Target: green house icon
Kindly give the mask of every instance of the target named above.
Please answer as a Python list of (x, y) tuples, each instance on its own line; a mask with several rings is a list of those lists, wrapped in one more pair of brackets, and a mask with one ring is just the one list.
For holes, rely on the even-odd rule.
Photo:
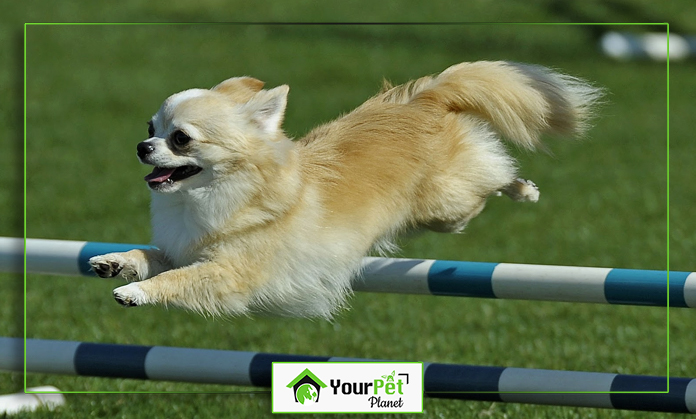
[(292, 386), (295, 398), (295, 401), (304, 405), (310, 402), (318, 402), (321, 388), (328, 387), (308, 369), (305, 369), (291, 382), (285, 387), (290, 388)]

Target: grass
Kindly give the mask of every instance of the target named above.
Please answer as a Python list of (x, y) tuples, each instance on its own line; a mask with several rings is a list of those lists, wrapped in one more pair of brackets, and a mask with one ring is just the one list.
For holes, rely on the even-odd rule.
[[(376, 91), (384, 76), (396, 83), (441, 70), (454, 62), (484, 59), (504, 59), (545, 64), (590, 79), (611, 93), (588, 139), (577, 143), (548, 140), (552, 155), (518, 152), (523, 174), (539, 184), (543, 198), (536, 206), (491, 199), (486, 210), (460, 235), (425, 234), (404, 239), (401, 256), (446, 259), (654, 269), (667, 268), (666, 72), (664, 63), (614, 63), (597, 52), (591, 31), (579, 26), (509, 26), (487, 25), (407, 26), (168, 25), (164, 26), (29, 26), (27, 32), (27, 237), (139, 243), (149, 242), (148, 192), (140, 179), (148, 171), (134, 159), (134, 145), (146, 136), (146, 122), (167, 95), (189, 87), (209, 87), (228, 77), (246, 74), (265, 80), (269, 87), (285, 83), (292, 86), (285, 127), (290, 136), (300, 137), (312, 127), (353, 108)], [(260, 317), (213, 320), (185, 312), (154, 307), (124, 310), (112, 301), (110, 291), (119, 283), (92, 279), (29, 275), (27, 279), (27, 336), (34, 338), (462, 363), (472, 364), (662, 375), (667, 372), (667, 310), (655, 308), (368, 294), (357, 294), (349, 309), (330, 322)], [(182, 392), (248, 391), (252, 389), (177, 383), (28, 374), (27, 386), (52, 384), (65, 391), (146, 391), (172, 394), (70, 394), (60, 411), (25, 413), (16, 417), (263, 417), (271, 412), (268, 394), (178, 394)], [(671, 65), (670, 130), (670, 268), (692, 272), (695, 222), (688, 212), (696, 192), (694, 167), (690, 161), (696, 150), (687, 125), (696, 88), (692, 62)], [(426, 399), (424, 417), (661, 417), (650, 413)], [(675, 309), (670, 312), (670, 375), (696, 377), (696, 356), (692, 350), (693, 314), (690, 310)], [(552, 2), (535, 1), (502, 15), (538, 20), (553, 16)], [(16, 304), (0, 306), (2, 336), (22, 336)], [(592, 1), (577, 13), (616, 20), (616, 10)], [(0, 394), (20, 390), (23, 384), (19, 374), (0, 374)], [(0, 190), (0, 198), (10, 213), (10, 193), (18, 191), (16, 171), (0, 175), (11, 188)], [(192, 9), (183, 2), (174, 2), (168, 16), (193, 12), (196, 21), (210, 19), (203, 8)], [(3, 274), (0, 284), (2, 295), (22, 292), (16, 275)], [(17, 235), (17, 216), (0, 219), (3, 235)], [(268, 12), (274, 16), (300, 17), (297, 10), (275, 4)], [(19, 132), (16, 123), (21, 108), (3, 113), (3, 124)], [(638, 2), (636, 9), (671, 15), (673, 5), (657, 11), (647, 2)], [(132, 4), (126, 1), (114, 11), (116, 17), (129, 16)], [(407, 20), (420, 19), (416, 6), (398, 15)], [(9, 91), (16, 81), (3, 75), (2, 88)], [(473, 2), (472, 17), (485, 8), (482, 2)], [(427, 16), (449, 16), (437, 6)], [(674, 15), (684, 28), (690, 20)], [(316, 11), (316, 19), (330, 19)]]

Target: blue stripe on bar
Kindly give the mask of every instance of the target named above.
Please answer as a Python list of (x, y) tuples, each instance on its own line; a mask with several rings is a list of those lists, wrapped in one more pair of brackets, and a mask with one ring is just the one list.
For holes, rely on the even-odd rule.
[[(628, 394), (611, 394), (611, 404), (617, 409), (690, 413), (686, 405), (686, 387), (692, 379), (682, 378), (669, 378), (669, 393), (658, 393), (652, 394), (648, 393)], [(612, 381), (611, 392), (628, 391), (632, 391), (663, 392), (667, 390), (667, 377), (640, 376), (619, 375)]]
[[(612, 304), (648, 305), (655, 306), (667, 306), (667, 271), (624, 269), (615, 268), (611, 270), (607, 276), (604, 289), (607, 301)], [(669, 276), (669, 292), (670, 306), (677, 307), (687, 307), (684, 297), (684, 288), (686, 277), (690, 274), (686, 272), (670, 271)]]
[(687, 278), (692, 272), (669, 271), (669, 303), (670, 307), (688, 307), (685, 300), (685, 295), (684, 290)]
[(74, 358), (74, 363), (75, 369), (78, 375), (109, 377), (130, 378), (147, 379), (148, 377), (145, 371), (145, 357), (153, 346), (126, 345), (87, 343), (81, 343), (77, 348)]
[(424, 390), (429, 397), (448, 398), (493, 401), (502, 401), (498, 393), (475, 393), (479, 392), (499, 392), (499, 380), (502, 373), (506, 368), (500, 367), (476, 366), (432, 363), (425, 369)]
[(266, 387), (271, 387), (272, 363), (275, 362), (326, 362), (331, 358), (328, 357), (301, 355), (273, 354), (265, 353), (258, 353), (252, 360), (249, 366), (249, 378), (253, 386)]
[(157, 247), (146, 245), (111, 243), (95, 242), (87, 242), (82, 248), (78, 257), (78, 265), (80, 272), (84, 275), (97, 276), (91, 271), (91, 267), (88, 262), (91, 257), (116, 252), (124, 252), (135, 249), (152, 249)]
[(492, 272), (499, 263), (446, 261), (436, 260), (431, 267), (428, 274), (428, 284), (430, 292), (435, 295), (443, 295), (477, 297), (490, 298), (496, 298), (492, 288)]

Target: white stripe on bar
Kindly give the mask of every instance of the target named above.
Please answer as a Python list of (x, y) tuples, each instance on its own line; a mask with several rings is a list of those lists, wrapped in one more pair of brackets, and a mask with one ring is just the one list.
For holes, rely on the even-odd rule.
[(54, 374), (69, 374), (73, 375), (77, 374), (74, 363), (74, 359), (76, 351), (81, 342), (71, 341), (48, 340), (36, 339), (27, 339), (26, 350), (26, 368), (28, 372), (32, 372)]
[(696, 272), (692, 272), (692, 273), (688, 275), (685, 281), (684, 288), (684, 299), (687, 306), (692, 308), (696, 308)]
[(14, 238), (0, 237), (0, 272), (15, 272), (19, 273), (23, 272), (24, 241), (22, 238)]
[[(567, 391), (571, 392), (588, 391), (609, 392), (616, 374), (608, 373), (602, 373), (512, 368), (506, 368), (502, 373), (499, 380), (499, 391), (503, 392), (510, 391), (531, 391), (540, 392)], [(547, 394), (511, 393), (501, 393), (500, 397), (505, 402), (542, 404), (572, 406), (613, 408), (610, 394)]]
[(500, 263), (495, 268), (492, 275), (492, 288), (496, 297), (513, 299), (577, 302), (608, 303), (604, 291), (604, 282), (611, 268), (602, 268), (538, 265), (528, 265), (504, 263)]
[(80, 252), (87, 242), (83, 241), (52, 240), (36, 239), (27, 239), (27, 272), (51, 274), (56, 275), (81, 275), (78, 264), (79, 256)]
[(686, 406), (690, 413), (696, 413), (696, 379), (692, 379), (687, 386), (685, 393)]
[(428, 283), (428, 273), (435, 260), (403, 259), (368, 257), (363, 259), (363, 278), (358, 278), (354, 280), (353, 285), (354, 290), (361, 291), (393, 293), (412, 294), (430, 294)]
[(256, 352), (221, 351), (221, 350), (200, 349), (154, 346), (147, 353), (144, 365), (145, 371), (149, 379), (175, 381), (228, 384), (249, 386), (253, 385), (249, 375), (249, 367)]

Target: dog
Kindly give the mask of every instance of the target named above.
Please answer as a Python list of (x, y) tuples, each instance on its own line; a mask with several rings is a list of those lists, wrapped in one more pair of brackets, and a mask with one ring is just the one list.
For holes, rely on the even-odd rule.
[(395, 250), (394, 239), (403, 230), (420, 229), (457, 233), (482, 211), (489, 196), (504, 194), (517, 201), (536, 201), (540, 195), (534, 183), (518, 177), (516, 161), (509, 155), (501, 137), (522, 148), (536, 149), (543, 134), (579, 137), (588, 129), (588, 122), (603, 91), (582, 80), (536, 65), (486, 61), (456, 64), (437, 75), (423, 77), (395, 87), (385, 81), (382, 90), (353, 111), (308, 133), (304, 138), (292, 141), (281, 130), (289, 88), (286, 84), (266, 90), (262, 81), (249, 77), (233, 77), (210, 89), (191, 89), (169, 96), (149, 123), (149, 138), (137, 145), (139, 162), (155, 167), (145, 179), (151, 191), (152, 243), (158, 248), (95, 256), (88, 261), (97, 275), (106, 278), (119, 276), (130, 283), (113, 290), (114, 298), (124, 306), (171, 305), (213, 316), (233, 316), (262, 311), (297, 317), (331, 317), (346, 304), (353, 278), (360, 273), (362, 258), (372, 250), (384, 254)]

